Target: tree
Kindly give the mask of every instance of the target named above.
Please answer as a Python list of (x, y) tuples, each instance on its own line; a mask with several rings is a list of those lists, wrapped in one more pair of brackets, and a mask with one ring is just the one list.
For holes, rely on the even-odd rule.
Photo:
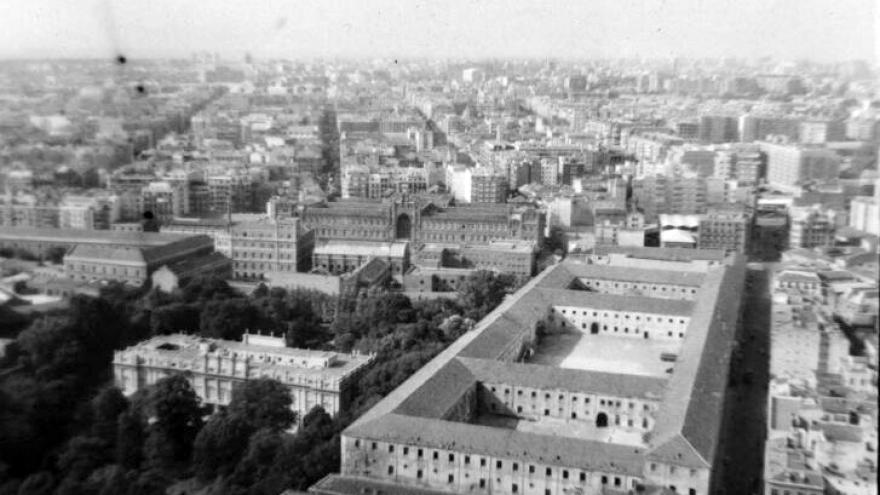
[(121, 413), (118, 420), (115, 455), (115, 459), (118, 464), (124, 468), (129, 469), (136, 469), (140, 466), (143, 459), (143, 453), (146, 434), (146, 422), (140, 412), (132, 409)]
[(118, 427), (118, 420), (120, 415), (128, 409), (129, 403), (121, 390), (114, 386), (109, 386), (102, 389), (95, 398), (91, 401), (93, 421), (92, 428), (92, 435), (107, 442), (111, 446), (115, 444)]
[(480, 319), (500, 304), (511, 289), (515, 284), (515, 276), (507, 273), (500, 274), (484, 270), (480, 270), (469, 276), (460, 290), (462, 294), (461, 300), (467, 316), (476, 321)]
[(129, 489), (128, 495), (165, 495), (167, 488), (173, 481), (166, 473), (158, 469), (150, 469), (143, 472), (134, 480)]
[(296, 415), (290, 408), (292, 401), (289, 389), (279, 381), (267, 378), (260, 378), (242, 383), (233, 389), (232, 399), (228, 407), (229, 414), (240, 419), (250, 425), (254, 431), (262, 428), (278, 431), (288, 429), (296, 419)]
[(27, 477), (20, 486), (19, 491), (19, 495), (51, 495), (55, 484), (55, 478), (49, 471), (39, 471)]
[(60, 472), (65, 478), (75, 482), (81, 482), (96, 469), (111, 460), (110, 450), (107, 442), (99, 438), (87, 436), (76, 436), (69, 441), (64, 450), (59, 456), (57, 464)]
[(150, 314), (150, 334), (157, 335), (178, 332), (189, 332), (194, 331), (200, 328), (200, 310), (197, 304), (188, 304), (176, 302), (155, 308)]
[(178, 374), (159, 380), (153, 387), (150, 398), (150, 404), (155, 421), (150, 427), (146, 451), (148, 460), (160, 466), (171, 466), (189, 461), (195, 437), (202, 426), (202, 410), (199, 399), (185, 376)]
[(246, 329), (259, 329), (263, 327), (265, 322), (261, 317), (260, 313), (247, 299), (239, 298), (220, 301), (216, 300), (210, 301), (203, 306), (200, 317), (200, 334), (204, 337), (232, 340), (239, 340)]
[(243, 417), (225, 412), (221, 412), (214, 415), (201, 430), (197, 436), (194, 443), (193, 464), (196, 475), (203, 481), (208, 481), (218, 476), (223, 476), (231, 474), (247, 446), (248, 439), (254, 430), (251, 424)]
[(186, 283), (181, 290), (181, 296), (185, 302), (191, 302), (211, 300), (219, 300), (231, 298), (236, 296), (235, 292), (225, 280), (215, 275), (206, 275), (195, 277)]
[(260, 283), (254, 290), (252, 294), (253, 297), (258, 298), (267, 297), (269, 294), (269, 290), (265, 283)]
[(234, 471), (230, 479), (231, 483), (235, 486), (246, 487), (253, 487), (263, 480), (267, 478), (271, 467), (283, 444), (282, 437), (272, 430), (265, 429), (255, 432), (249, 439), (246, 451)]

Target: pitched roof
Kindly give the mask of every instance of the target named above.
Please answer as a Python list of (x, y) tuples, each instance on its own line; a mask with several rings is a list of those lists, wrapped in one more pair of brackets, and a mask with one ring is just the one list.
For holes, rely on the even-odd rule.
[(65, 256), (65, 260), (77, 260), (100, 261), (106, 263), (122, 263), (129, 264), (146, 265), (147, 262), (142, 248), (126, 246), (113, 246), (86, 244), (78, 244)]
[(486, 383), (500, 383), (536, 389), (557, 390), (579, 393), (586, 393), (657, 400), (661, 398), (667, 380), (664, 378), (573, 369), (523, 363), (509, 363), (488, 359), (457, 358), (468, 369), (476, 381)]
[(565, 279), (586, 278), (638, 283), (648, 283), (672, 285), (681, 285), (695, 288), (700, 286), (706, 277), (704, 273), (692, 271), (653, 270), (626, 266), (579, 263), (562, 264), (562, 269), (554, 271), (553, 275), (542, 283), (542, 286), (553, 287), (560, 287), (566, 283)]
[(668, 384), (663, 402), (657, 414), (657, 419), (652, 435), (652, 455), (667, 456), (672, 448), (681, 455), (683, 460), (688, 460), (688, 449), (674, 437), (680, 436), (702, 459), (698, 466), (711, 466), (715, 456), (724, 408), (724, 394), (728, 378), (728, 368), (740, 311), (740, 297), (745, 279), (745, 263), (738, 254), (735, 261), (728, 269), (716, 269), (708, 273), (705, 286), (700, 292), (672, 375)]
[(707, 260), (714, 261), (723, 261), (725, 258), (724, 250), (716, 249), (665, 248), (643, 247), (603, 246), (596, 246), (593, 251), (596, 255), (621, 254), (628, 255), (635, 258), (677, 261)]
[(678, 299), (655, 298), (642, 296), (610, 294), (586, 291), (542, 288), (541, 290), (553, 306), (571, 306), (604, 310), (631, 312), (637, 312), (678, 316), (690, 316), (694, 305), (693, 301)]
[(327, 240), (316, 244), (314, 248), (314, 254), (329, 255), (345, 255), (371, 257), (401, 257), (405, 256), (407, 246), (407, 242), (383, 242), (359, 241)]
[(118, 245), (142, 247), (160, 246), (181, 240), (192, 236), (187, 234), (144, 232), (110, 231), (94, 230), (43, 228), (15, 227), (4, 227), (0, 232), (0, 239), (28, 241), (56, 242), (62, 244), (81, 244)]

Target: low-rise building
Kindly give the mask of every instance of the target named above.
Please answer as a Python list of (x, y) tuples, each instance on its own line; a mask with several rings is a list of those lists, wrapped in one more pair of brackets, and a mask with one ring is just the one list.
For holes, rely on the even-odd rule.
[(378, 258), (390, 264), (392, 275), (399, 276), (405, 273), (410, 263), (409, 244), (405, 242), (384, 242), (328, 240), (316, 244), (312, 259), (312, 267), (333, 274), (341, 274), (353, 271), (360, 267), (372, 258)]
[(224, 279), (232, 278), (232, 263), (230, 259), (218, 252), (214, 252), (204, 256), (182, 259), (176, 262), (164, 265), (152, 273), (151, 277), (152, 287), (157, 288), (165, 292), (171, 292), (183, 286), (189, 281), (200, 276), (210, 275)]
[(210, 255), (213, 251), (213, 244), (207, 236), (187, 236), (160, 246), (124, 246), (85, 244), (78, 244), (62, 258), (65, 272), (69, 278), (85, 281), (115, 280), (135, 285), (139, 285), (149, 280), (155, 271), (166, 265), (177, 265), (181, 263), (192, 263), (197, 259)]
[(824, 209), (816, 205), (811, 207), (791, 207), (790, 214), (789, 246), (793, 248), (807, 248), (833, 246), (836, 227), (835, 220), (835, 213), (831, 210)]

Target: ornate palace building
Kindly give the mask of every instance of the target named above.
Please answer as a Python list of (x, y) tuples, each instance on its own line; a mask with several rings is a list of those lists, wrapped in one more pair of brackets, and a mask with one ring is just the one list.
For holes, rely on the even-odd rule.
[[(517, 261), (517, 271), (530, 276), (534, 269), (534, 259), (543, 242), (545, 215), (543, 211), (531, 206), (517, 206), (506, 204), (485, 204), (477, 206), (452, 206), (449, 198), (420, 196), (412, 197), (399, 196), (385, 201), (340, 201), (305, 208), (300, 214), (305, 228), (314, 230), (318, 247), (330, 241), (338, 246), (348, 243), (363, 251), (365, 242), (386, 245), (390, 243), (409, 243), (406, 265), (418, 262), (423, 250), (439, 246), (450, 252), (469, 253), (470, 267), (503, 270), (508, 264), (498, 262), (498, 257), (511, 253), (511, 242), (517, 246), (517, 254), (524, 252), (527, 260)], [(320, 263), (316, 260), (314, 266), (321, 265), (326, 257), (322, 253)], [(430, 249), (425, 254), (430, 257)]]
[(541, 495), (627, 493), (678, 493), (704, 495), (718, 491), (723, 463), (721, 430), (730, 357), (740, 319), (740, 300), (745, 278), (745, 260), (738, 255), (707, 264), (704, 253), (696, 252), (697, 259), (683, 258), (681, 250), (645, 249), (600, 257), (589, 263), (566, 261), (552, 266), (536, 277), (343, 432), (341, 446), (341, 474), (326, 477), (310, 489), (317, 494), (406, 493), (453, 493)]
[(238, 383), (263, 377), (274, 378), (289, 387), (292, 399), (291, 408), (300, 420), (315, 406), (322, 406), (331, 416), (346, 408), (351, 396), (351, 386), (370, 361), (371, 356), (290, 348), (286, 347), (284, 338), (265, 335), (245, 334), (242, 342), (208, 339), (185, 334), (157, 336), (115, 353), (113, 363), (116, 384), (128, 396), (174, 373), (183, 373), (187, 375), (195, 391), (204, 403), (223, 407), (231, 401), (233, 388)]
[(522, 240), (535, 242), (538, 246), (542, 245), (545, 218), (542, 211), (530, 206), (516, 206), (505, 204), (484, 204), (477, 206), (452, 206), (448, 198), (415, 197), (398, 197), (385, 201), (342, 201), (307, 207), (301, 214), (305, 226), (316, 231), (317, 239), (387, 241), (409, 241), (417, 243), (439, 242), (475, 244), (496, 241)]

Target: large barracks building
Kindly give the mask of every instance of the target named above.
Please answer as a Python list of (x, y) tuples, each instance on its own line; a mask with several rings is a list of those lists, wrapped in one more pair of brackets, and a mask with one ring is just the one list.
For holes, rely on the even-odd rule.
[(713, 494), (722, 475), (721, 434), (729, 362), (739, 318), (745, 260), (692, 249), (689, 257), (680, 250), (638, 249), (564, 262), (550, 267), (509, 298), (477, 325), (346, 429), (341, 442), (341, 473), (323, 479), (310, 490), (318, 494), (475, 493), (544, 495), (630, 493), (678, 493), (697, 495)]

